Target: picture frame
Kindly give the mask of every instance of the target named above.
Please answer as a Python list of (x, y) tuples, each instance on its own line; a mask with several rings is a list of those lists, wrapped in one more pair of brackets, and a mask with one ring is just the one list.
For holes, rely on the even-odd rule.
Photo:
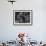
[(32, 25), (33, 21), (33, 11), (31, 10), (13, 10), (13, 24), (16, 25)]

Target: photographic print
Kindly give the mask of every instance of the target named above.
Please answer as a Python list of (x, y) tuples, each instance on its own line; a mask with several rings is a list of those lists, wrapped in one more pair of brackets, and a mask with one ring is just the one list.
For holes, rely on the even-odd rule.
[(14, 10), (13, 13), (13, 24), (32, 24), (32, 10)]

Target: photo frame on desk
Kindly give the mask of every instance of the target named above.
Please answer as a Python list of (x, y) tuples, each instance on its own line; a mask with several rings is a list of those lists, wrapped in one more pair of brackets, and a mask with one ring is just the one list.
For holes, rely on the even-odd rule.
[(33, 14), (32, 10), (13, 10), (13, 25), (32, 25), (33, 21)]

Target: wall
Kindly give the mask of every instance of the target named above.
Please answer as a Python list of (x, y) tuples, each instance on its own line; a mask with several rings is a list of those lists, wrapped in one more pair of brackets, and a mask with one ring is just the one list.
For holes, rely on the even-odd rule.
[[(0, 40), (12, 40), (10, 39), (14, 40), (15, 40), (15, 39), (17, 36), (18, 32), (25, 32), (31, 35), (30, 37), (34, 40), (41, 41), (39, 40), (44, 40), (42, 41), (46, 40), (46, 1), (44, 0), (17, 0), (16, 3), (15, 2), (13, 6), (10, 2), (9, 2), (6, 0), (0, 0)], [(31, 10), (32, 8), (33, 12), (33, 25), (31, 26), (14, 26), (13, 23), (13, 9), (16, 10), (23, 10), (21, 9), (25, 10), (23, 9)]]

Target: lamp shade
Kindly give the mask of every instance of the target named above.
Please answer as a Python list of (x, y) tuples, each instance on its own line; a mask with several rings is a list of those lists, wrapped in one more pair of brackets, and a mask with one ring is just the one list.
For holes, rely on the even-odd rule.
[(8, 0), (8, 2), (11, 2), (12, 4), (17, 1), (15, 0)]

